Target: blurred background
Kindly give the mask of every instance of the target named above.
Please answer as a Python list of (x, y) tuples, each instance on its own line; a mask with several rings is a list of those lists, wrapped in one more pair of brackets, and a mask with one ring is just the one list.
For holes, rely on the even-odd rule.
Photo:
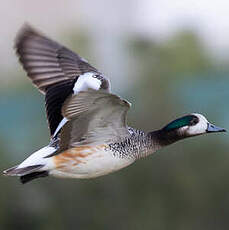
[[(228, 0), (182, 0), (162, 0), (158, 1), (144, 0), (112, 0), (26, 1), (10, 1), (2, 0), (0, 8), (0, 24), (1, 28), (0, 45), (0, 163), (1, 171), (22, 161), (33, 152), (49, 142), (48, 130), (45, 116), (44, 97), (34, 88), (19, 64), (13, 49), (14, 41), (17, 32), (26, 21), (47, 35), (74, 50), (109, 77), (112, 83), (112, 90), (132, 103), (128, 119), (129, 125), (148, 131), (160, 128), (175, 118), (191, 112), (202, 113), (215, 124), (229, 129), (229, 108), (228, 104), (229, 92), (229, 6)], [(160, 151), (145, 159), (137, 161), (134, 165), (113, 174), (91, 180), (57, 179), (51, 178), (36, 180), (22, 186), (16, 178), (0, 177), (0, 229), (8, 230), (21, 229), (45, 230), (78, 229), (120, 229), (193, 230), (204, 230), (229, 229), (229, 173), (228, 134), (217, 134), (192, 138), (179, 142)]]

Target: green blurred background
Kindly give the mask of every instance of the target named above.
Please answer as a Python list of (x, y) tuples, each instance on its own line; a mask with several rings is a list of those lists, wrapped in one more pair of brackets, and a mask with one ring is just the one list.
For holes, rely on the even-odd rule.
[[(13, 51), (13, 40), (22, 23), (27, 21), (48, 35), (76, 51), (108, 76), (112, 83), (112, 90), (133, 104), (128, 117), (128, 125), (147, 131), (158, 129), (175, 118), (191, 112), (202, 113), (212, 122), (229, 130), (229, 108), (228, 104), (229, 92), (229, 75), (228, 40), (229, 16), (224, 14), (229, 6), (225, 1), (212, 1), (212, 5), (205, 1), (198, 1), (197, 5), (187, 0), (180, 5), (178, 1), (128, 1), (48, 1), (23, 1), (3, 1), (0, 11), (2, 34), (0, 40), (1, 49), (0, 76), (0, 154), (1, 158), (0, 167), (1, 171), (20, 162), (36, 150), (47, 144), (49, 139), (44, 106), (44, 97), (35, 89), (18, 63)], [(50, 178), (37, 180), (22, 186), (16, 178), (0, 176), (0, 229), (6, 230), (23, 229), (43, 230), (78, 229), (112, 229), (199, 230), (229, 229), (229, 174), (228, 133), (191, 138), (168, 147), (118, 172), (99, 178), (88, 180), (60, 179)], [(206, 28), (204, 23), (213, 21), (212, 16), (216, 20)]]

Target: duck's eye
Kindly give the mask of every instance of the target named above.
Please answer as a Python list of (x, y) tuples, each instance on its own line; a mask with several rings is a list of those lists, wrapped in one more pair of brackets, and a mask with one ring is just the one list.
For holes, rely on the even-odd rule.
[(196, 125), (199, 121), (200, 120), (196, 117), (192, 117), (194, 118), (190, 121), (190, 126), (192, 126)]

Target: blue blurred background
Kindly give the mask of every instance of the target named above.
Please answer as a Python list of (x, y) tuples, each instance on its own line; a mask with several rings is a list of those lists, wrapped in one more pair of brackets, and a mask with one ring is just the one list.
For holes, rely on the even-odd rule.
[[(34, 88), (19, 64), (13, 49), (15, 35), (23, 23), (27, 22), (44, 33), (74, 50), (109, 77), (112, 83), (112, 90), (132, 103), (128, 118), (129, 125), (147, 131), (160, 128), (176, 117), (192, 112), (202, 113), (212, 122), (229, 130), (229, 108), (228, 104), (229, 92), (229, 3), (225, 0), (212, 1), (202, 0), (197, 1), (187, 0), (180, 1), (120, 0), (113, 1), (109, 0), (29, 1), (10, 1), (2, 0), (0, 10), (0, 24), (1, 28), (0, 45), (0, 147), (0, 171), (19, 163), (32, 153), (49, 142), (48, 130), (45, 116), (44, 97)], [(50, 178), (37, 180), (22, 186), (16, 178), (0, 177), (0, 229), (36, 229), (113, 229), (202, 230), (229, 229), (229, 173), (228, 134), (218, 134), (193, 138), (174, 144), (147, 158), (139, 161), (127, 168), (113, 174), (91, 180), (58, 179)]]

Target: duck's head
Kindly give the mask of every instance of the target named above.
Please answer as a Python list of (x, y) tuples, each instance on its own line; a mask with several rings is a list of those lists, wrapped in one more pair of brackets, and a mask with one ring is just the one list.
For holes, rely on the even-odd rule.
[(162, 129), (164, 131), (168, 133), (175, 133), (179, 136), (184, 138), (203, 134), (208, 133), (222, 132), (226, 132), (227, 131), (223, 128), (218, 127), (210, 123), (203, 115), (195, 113), (190, 114), (177, 119), (171, 122)]

